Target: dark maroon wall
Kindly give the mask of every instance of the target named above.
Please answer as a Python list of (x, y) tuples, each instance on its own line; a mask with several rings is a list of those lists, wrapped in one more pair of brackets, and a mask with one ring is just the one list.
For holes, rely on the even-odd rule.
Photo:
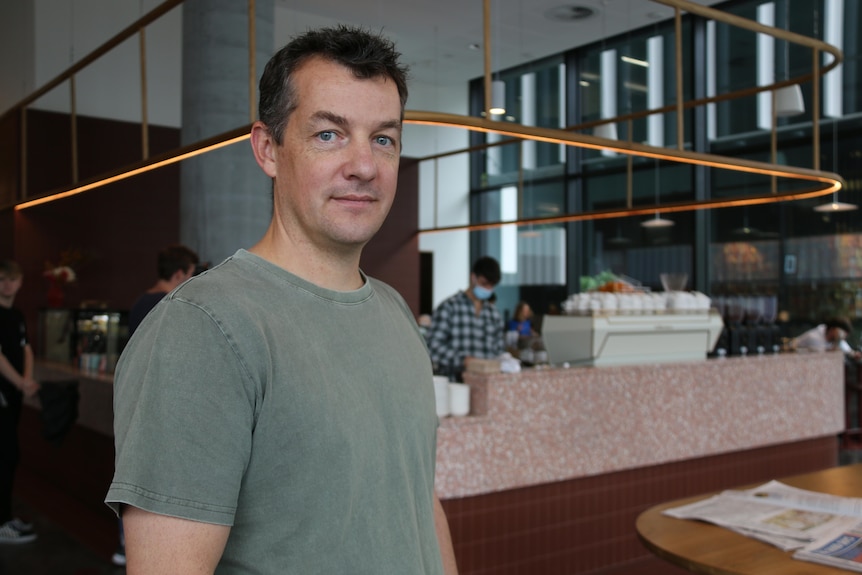
[(11, 205), (17, 200), (20, 188), (18, 179), (20, 171), (20, 114), (10, 112), (0, 117), (0, 207)]
[(396, 289), (404, 298), (416, 317), (419, 315), (420, 297), (420, 261), (418, 232), (418, 184), (419, 162), (415, 160), (402, 159), (400, 168), (397, 194), (389, 215), (381, 229), (365, 248), (361, 263), (362, 269), (369, 275), (386, 282)]

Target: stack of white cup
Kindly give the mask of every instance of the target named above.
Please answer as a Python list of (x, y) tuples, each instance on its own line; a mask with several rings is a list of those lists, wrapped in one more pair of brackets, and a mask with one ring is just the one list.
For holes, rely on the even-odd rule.
[(433, 378), (436, 403), (436, 412), (439, 417), (444, 417), (450, 414), (449, 401), (449, 394), (448, 389), (449, 381), (448, 377), (435, 375)]
[(448, 389), (449, 397), (449, 411), (452, 416), (465, 416), (469, 414), (470, 410), (470, 389), (469, 385), (460, 383), (449, 383)]

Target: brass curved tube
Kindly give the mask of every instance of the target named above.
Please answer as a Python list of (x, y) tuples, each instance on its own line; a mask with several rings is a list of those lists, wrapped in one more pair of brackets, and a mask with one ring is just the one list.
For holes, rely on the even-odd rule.
[[(819, 168), (819, 120), (818, 115), (819, 85), (816, 80), (840, 64), (844, 56), (839, 49), (820, 40), (762, 24), (685, 0), (650, 0), (676, 9), (677, 35), (681, 10), (736, 27), (764, 34), (813, 49), (812, 72), (765, 86), (757, 86), (706, 98), (681, 102), (663, 107), (585, 123), (563, 129), (541, 128), (468, 116), (434, 112), (410, 111), (405, 112), (405, 123), (455, 127), (510, 136), (514, 140), (444, 152), (419, 159), (423, 161), (513, 143), (526, 139), (596, 149), (607, 149), (631, 156), (639, 156), (813, 182), (819, 185), (809, 190), (661, 205), (661, 212), (683, 211), (806, 199), (839, 191), (845, 184), (841, 177), (832, 173), (676, 149), (659, 148), (637, 143), (605, 139), (573, 131), (611, 122), (623, 122), (659, 113), (676, 112), (682, 125), (682, 110), (710, 103), (738, 98), (811, 80), (814, 94), (813, 145), (814, 167)], [(65, 189), (54, 190), (38, 197), (26, 196), (26, 158), (22, 155), (20, 200), (8, 206), (0, 206), (0, 210), (13, 207), (17, 210), (83, 192), (246, 139), (247, 127), (239, 128), (148, 159), (146, 151), (141, 161)], [(165, 0), (162, 4), (131, 25), (47, 84), (20, 102), (6, 113), (18, 113), (43, 94), (66, 79), (72, 81), (76, 73), (132, 35), (141, 31), (183, 0)], [(518, 220), (518, 223), (550, 223), (647, 214), (655, 211), (657, 206), (633, 208), (629, 203), (626, 207), (529, 220)], [(486, 100), (490, 78), (490, 3), (486, 1), (484, 9), (486, 50), (485, 74)], [(435, 229), (478, 229), (514, 223), (514, 221)], [(820, 66), (820, 52), (830, 53), (833, 57), (829, 64)], [(21, 144), (25, 141), (26, 115), (22, 114)], [(254, 51), (250, 55), (250, 69), (254, 68)], [(253, 13), (254, 0), (249, 0), (250, 13)], [(250, 27), (249, 35), (254, 36), (254, 28)]]
[(635, 207), (622, 206), (616, 209), (581, 212), (545, 218), (526, 219), (444, 227), (422, 230), (423, 232), (440, 231), (489, 229), (513, 223), (524, 224), (546, 224), (649, 214), (658, 210), (662, 212), (676, 212), (801, 200), (830, 194), (843, 188), (846, 184), (842, 177), (834, 173), (738, 158), (651, 146), (644, 144), (606, 139), (590, 135), (575, 133), (560, 129), (546, 128), (494, 121), (476, 117), (425, 111), (406, 111), (405, 123), (413, 124), (454, 127), (518, 138), (599, 150), (606, 149), (630, 156), (638, 156), (736, 171), (814, 182), (820, 185), (812, 189), (738, 197)]

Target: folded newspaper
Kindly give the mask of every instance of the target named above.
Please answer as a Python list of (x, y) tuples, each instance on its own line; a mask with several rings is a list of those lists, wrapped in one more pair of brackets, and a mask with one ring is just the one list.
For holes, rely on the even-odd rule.
[(702, 520), (727, 528), (739, 533), (768, 543), (786, 551), (795, 550), (793, 558), (829, 565), (862, 573), (862, 498), (842, 497), (795, 488), (776, 481), (748, 490), (728, 490), (709, 498), (687, 505), (665, 510), (663, 514), (678, 518)]

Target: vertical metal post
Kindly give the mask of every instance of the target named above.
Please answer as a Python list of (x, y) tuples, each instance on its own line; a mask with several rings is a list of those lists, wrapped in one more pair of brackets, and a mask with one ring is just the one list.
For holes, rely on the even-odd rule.
[[(771, 128), (772, 126), (770, 137), (770, 163), (775, 164), (777, 163), (777, 90), (771, 90)], [(777, 194), (777, 177), (773, 174), (771, 177), (771, 192), (773, 195)]]
[(484, 41), (484, 108), (487, 119), (491, 119), (490, 109), (491, 107), (491, 38), (490, 19), (491, 13), (490, 0), (483, 0), (483, 19)]
[(682, 17), (680, 7), (675, 7), (675, 47), (676, 81), (677, 135), (677, 147), (680, 151), (684, 149), (684, 111), (683, 88), (683, 67), (682, 44)]
[[(633, 204), (633, 156), (630, 154), (626, 154), (627, 163), (626, 172), (626, 207), (631, 209)], [(627, 130), (628, 142), (631, 143), (632, 141), (633, 123), (632, 119), (627, 119)]]
[(250, 124), (256, 120), (257, 112), (256, 89), (256, 27), (256, 11), (255, 0), (249, 0), (248, 4), (249, 40), (249, 102)]
[(147, 80), (146, 57), (146, 45), (145, 28), (140, 28), (139, 33), (140, 67), (141, 85), (141, 134), (142, 156), (145, 160), (149, 158), (148, 119), (148, 99)]
[(819, 50), (813, 47), (813, 62), (812, 85), (813, 90), (812, 115), (813, 160), (813, 169), (820, 171), (820, 128), (819, 124), (820, 108), (820, 73)]
[(72, 183), (78, 184), (78, 155), (77, 132), (76, 94), (76, 88), (75, 75), (70, 75), (70, 110), (71, 144), (71, 153)]
[(27, 129), (27, 107), (20, 108), (20, 193), (19, 200), (25, 200), (28, 194), (27, 173), (28, 148)]
[(518, 141), (518, 187), (517, 210), (517, 219), (523, 219), (524, 193), (524, 180), (523, 157), (523, 145), (524, 139)]

